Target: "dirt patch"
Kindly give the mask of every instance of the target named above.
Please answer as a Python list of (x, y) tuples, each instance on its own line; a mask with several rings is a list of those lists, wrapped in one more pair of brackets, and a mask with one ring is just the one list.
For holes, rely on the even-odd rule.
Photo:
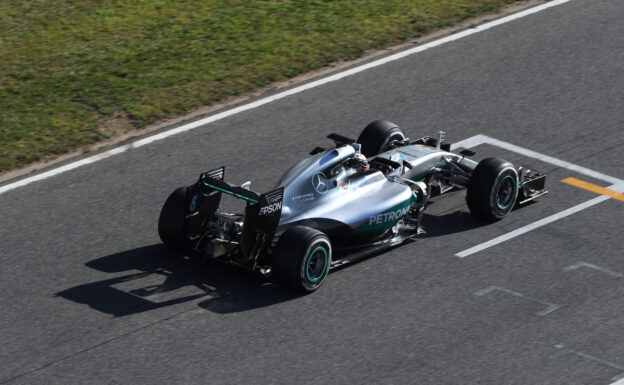
[(135, 129), (135, 128), (125, 112), (123, 111), (116, 111), (110, 119), (105, 120), (98, 130), (108, 139), (113, 139), (125, 134)]

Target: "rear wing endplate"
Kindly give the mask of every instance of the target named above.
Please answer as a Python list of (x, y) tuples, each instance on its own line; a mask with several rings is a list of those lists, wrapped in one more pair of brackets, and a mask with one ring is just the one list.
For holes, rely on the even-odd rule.
[(243, 230), (241, 240), (241, 252), (246, 257), (255, 259), (260, 255), (264, 255), (266, 250), (270, 245), (278, 226), (281, 215), (283, 200), (283, 187), (261, 194), (224, 181), (225, 166), (201, 174), (198, 184), (207, 193), (224, 193), (246, 201), (247, 203), (244, 214)]

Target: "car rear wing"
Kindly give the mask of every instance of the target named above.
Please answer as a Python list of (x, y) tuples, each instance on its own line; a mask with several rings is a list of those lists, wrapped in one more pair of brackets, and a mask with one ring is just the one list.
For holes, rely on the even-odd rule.
[(206, 212), (204, 218), (213, 218), (219, 205), (222, 194), (226, 194), (246, 201), (241, 241), (241, 251), (245, 257), (256, 258), (264, 253), (270, 245), (278, 226), (281, 216), (283, 196), (283, 187), (261, 194), (250, 190), (239, 185), (235, 185), (224, 181), (225, 167), (221, 167), (201, 174), (200, 178), (194, 188), (208, 201), (203, 204), (212, 212)]
[(260, 199), (260, 194), (240, 186), (231, 184), (224, 181), (225, 166), (201, 174), (200, 178), (198, 183), (205, 187), (209, 190), (213, 190), (228, 194), (237, 198), (243, 199), (251, 203), (258, 203)]

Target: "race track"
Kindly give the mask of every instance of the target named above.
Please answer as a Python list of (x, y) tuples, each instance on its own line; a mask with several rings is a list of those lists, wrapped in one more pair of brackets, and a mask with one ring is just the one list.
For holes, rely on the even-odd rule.
[[(609, 198), (461, 258), (456, 254), (602, 196), (560, 181), (572, 177), (622, 193), (624, 187), (624, 129), (624, 3), (619, 0), (572, 0), (572, 1), (223, 119), (199, 128), (0, 194), (0, 384), (165, 384), (313, 384), (614, 384), (624, 375), (624, 201)], [(159, 242), (156, 226), (161, 204), (176, 186), (193, 183), (201, 172), (225, 164), (227, 180), (237, 184), (251, 179), (254, 191), (268, 191), (287, 168), (316, 146), (331, 143), (323, 137), (334, 131), (354, 138), (369, 121), (382, 118), (398, 123), (412, 138), (446, 131), (448, 141), (455, 142), (481, 135), (498, 140), (476, 145), (476, 159), (497, 155), (546, 173), (550, 194), (493, 225), (470, 217), (461, 190), (433, 200), (424, 221), (427, 237), (330, 273), (322, 289), (310, 296), (297, 297), (259, 278), (230, 267), (177, 258)], [(582, 169), (554, 164), (550, 158), (573, 163)]]

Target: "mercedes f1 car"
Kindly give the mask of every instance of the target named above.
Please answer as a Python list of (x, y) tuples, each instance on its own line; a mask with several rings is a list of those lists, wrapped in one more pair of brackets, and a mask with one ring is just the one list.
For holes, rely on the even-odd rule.
[[(518, 167), (500, 158), (485, 158), (478, 163), (466, 157), (474, 155), (473, 151), (450, 152), (450, 144), (443, 142), (443, 134), (410, 140), (398, 126), (390, 122), (378, 120), (367, 125), (356, 141), (334, 133), (327, 137), (335, 143), (331, 148), (318, 147), (284, 174), (274, 190), (261, 194), (251, 190), (249, 182), (242, 185), (230, 184), (224, 180), (225, 168), (221, 167), (203, 173), (195, 184), (178, 188), (169, 196), (161, 210), (158, 225), (159, 236), (166, 245), (190, 254), (217, 259), (248, 268), (270, 277), (281, 286), (305, 293), (313, 292), (322, 285), (330, 269), (401, 243), (419, 234), (422, 217), (432, 193), (443, 194), (452, 189), (465, 188), (467, 205), (473, 215), (495, 221), (507, 216), (516, 205), (522, 205), (545, 194), (545, 175)], [(224, 194), (238, 198), (246, 203), (241, 214), (221, 211), (220, 202)]]

